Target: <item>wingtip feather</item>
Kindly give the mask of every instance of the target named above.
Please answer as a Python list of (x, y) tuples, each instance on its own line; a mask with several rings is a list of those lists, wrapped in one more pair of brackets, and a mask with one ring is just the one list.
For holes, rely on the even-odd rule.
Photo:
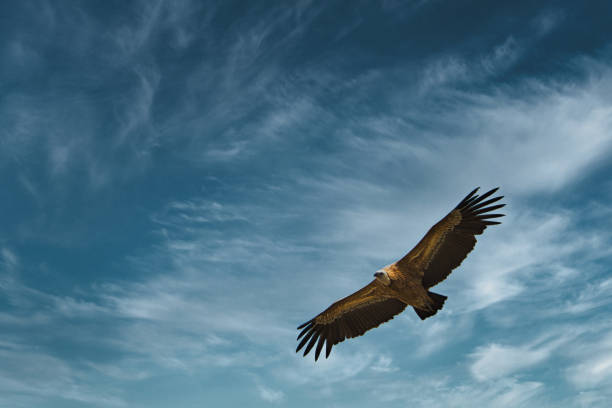
[(466, 195), (457, 206), (456, 208), (459, 208), (465, 205), (469, 200), (473, 198), (474, 194), (480, 189), (480, 187), (476, 187), (476, 188)]
[(496, 204), (498, 205), (494, 205), (478, 209), (478, 210), (472, 212), (472, 214), (476, 216), (480, 216), (488, 212), (496, 210), (504, 207), (507, 204)]
[(304, 337), (296, 349), (296, 353), (303, 347), (314, 334), (315, 332), (314, 330), (310, 330), (306, 336), (304, 336)]
[(304, 323), (297, 327), (297, 330), (300, 330), (301, 329), (310, 323), (313, 322), (314, 319), (312, 319)]
[[(310, 351), (316, 342), (316, 341), (318, 338), (319, 337), (315, 335), (314, 337), (313, 335), (310, 341), (306, 347), (305, 352), (304, 350), (303, 356), (306, 356)], [(313, 332), (314, 334), (314, 331)]]
[(319, 339), (315, 353), (315, 361), (317, 361), (322, 350), (322, 348), (325, 342), (325, 337), (323, 333), (319, 336)]

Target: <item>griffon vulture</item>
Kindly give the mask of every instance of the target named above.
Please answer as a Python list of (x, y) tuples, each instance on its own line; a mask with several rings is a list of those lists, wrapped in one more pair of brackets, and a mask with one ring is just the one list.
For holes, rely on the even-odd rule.
[(403, 311), (408, 306), (412, 306), (419, 317), (423, 320), (437, 313), (442, 308), (447, 297), (427, 290), (445, 279), (466, 257), (469, 252), (474, 248), (476, 241), (475, 235), (482, 234), (486, 227), (501, 223), (489, 220), (505, 215), (492, 213), (506, 204), (489, 205), (503, 198), (503, 195), (484, 201), (496, 192), (498, 187), (482, 195), (476, 195), (478, 187), (471, 192), (449, 213), (440, 221), (432, 227), (416, 246), (400, 260), (377, 271), (374, 275), (375, 279), (360, 290), (336, 302), (317, 316), (299, 326), (298, 330), (302, 329), (297, 338), (300, 342), (297, 347), (296, 352), (305, 346), (304, 357), (316, 345), (315, 360), (316, 362), (325, 343), (327, 359), (333, 346), (349, 338), (357, 337), (387, 321)]

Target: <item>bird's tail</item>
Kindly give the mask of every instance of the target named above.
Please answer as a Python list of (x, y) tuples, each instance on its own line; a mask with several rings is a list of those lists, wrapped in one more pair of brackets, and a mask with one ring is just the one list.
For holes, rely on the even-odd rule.
[(436, 314), (438, 310), (441, 310), (447, 297), (446, 296), (431, 292), (427, 292), (432, 302), (430, 309), (421, 309), (414, 307), (414, 309), (418, 316), (423, 320), (427, 318)]

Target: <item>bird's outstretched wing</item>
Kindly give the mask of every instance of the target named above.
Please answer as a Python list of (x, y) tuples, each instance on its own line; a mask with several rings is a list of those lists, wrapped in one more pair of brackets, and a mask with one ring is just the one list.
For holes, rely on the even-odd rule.
[(395, 264), (400, 271), (418, 270), (423, 272), (422, 283), (425, 288), (431, 287), (442, 281), (451, 273), (454, 268), (458, 267), (475, 245), (476, 241), (475, 235), (481, 234), (487, 226), (501, 223), (489, 220), (505, 215), (490, 213), (504, 206), (505, 204), (491, 205), (504, 197), (500, 196), (485, 200), (496, 192), (498, 188), (493, 189), (482, 195), (476, 195), (478, 188), (471, 192), (445, 217), (431, 228), (418, 244), (405, 256)]
[(326, 359), (329, 355), (333, 345), (337, 344), (348, 338), (357, 337), (391, 319), (406, 308), (406, 304), (394, 298), (390, 297), (378, 281), (374, 280), (363, 288), (349, 296), (336, 302), (314, 318), (299, 326), (298, 330), (302, 329), (297, 339), (303, 338), (297, 346), (296, 352), (306, 345), (303, 355), (306, 356), (316, 343), (315, 360), (317, 360), (325, 342), (326, 344)]

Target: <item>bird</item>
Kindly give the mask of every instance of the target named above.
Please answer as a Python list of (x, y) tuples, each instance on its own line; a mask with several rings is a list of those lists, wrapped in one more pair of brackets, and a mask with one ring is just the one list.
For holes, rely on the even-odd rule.
[(376, 271), (372, 282), (354, 293), (337, 301), (315, 317), (296, 328), (301, 331), (297, 338), (299, 342), (296, 353), (305, 346), (303, 356), (307, 355), (316, 344), (315, 361), (317, 361), (325, 344), (325, 358), (328, 358), (333, 346), (349, 338), (357, 337), (374, 328), (390, 320), (411, 305), (420, 319), (424, 320), (436, 314), (443, 306), (447, 296), (428, 291), (430, 288), (446, 279), (453, 270), (458, 267), (475, 246), (476, 240), (475, 235), (480, 235), (489, 226), (502, 223), (491, 220), (506, 215), (492, 212), (505, 206), (505, 204), (494, 204), (505, 196), (499, 196), (489, 199), (500, 187), (495, 188), (481, 195), (476, 194), (480, 188), (477, 187), (461, 200), (458, 205), (430, 229), (414, 248), (399, 260)]

